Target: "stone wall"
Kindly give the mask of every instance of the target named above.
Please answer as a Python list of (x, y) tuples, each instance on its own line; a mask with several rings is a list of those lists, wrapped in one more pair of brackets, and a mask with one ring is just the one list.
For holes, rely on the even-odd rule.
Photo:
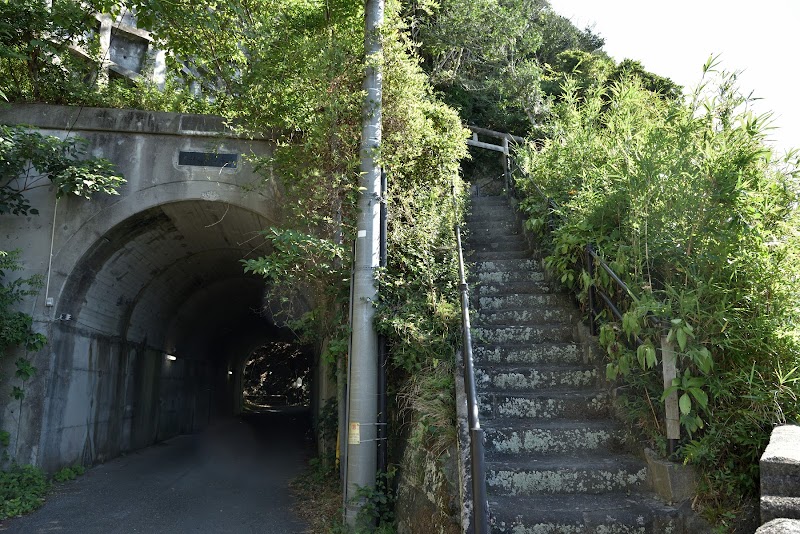
[(460, 502), (458, 483), (457, 447), (453, 445), (445, 455), (438, 457), (423, 448), (406, 445), (399, 470), (399, 474), (396, 506), (397, 534), (460, 534)]

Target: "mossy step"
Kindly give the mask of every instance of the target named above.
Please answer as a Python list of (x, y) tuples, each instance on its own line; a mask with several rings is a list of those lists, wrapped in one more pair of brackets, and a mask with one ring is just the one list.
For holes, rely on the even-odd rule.
[(516, 214), (510, 204), (499, 202), (473, 202), (468, 211), (467, 212), (467, 217), (473, 217), (476, 215), (492, 215), (490, 214), (516, 215)]
[(530, 249), (529, 243), (521, 236), (512, 240), (496, 241), (480, 243), (479, 244), (473, 243), (470, 244), (470, 250), (475, 253), (490, 252), (512, 252), (523, 251), (528, 252)]
[(588, 366), (539, 365), (522, 367), (518, 366), (483, 364), (476, 367), (476, 379), (478, 386), (484, 391), (506, 392), (525, 391), (539, 391), (547, 389), (556, 389), (569, 388), (582, 389), (597, 387), (601, 384), (601, 376), (599, 371), (596, 367)]
[(567, 324), (555, 324), (551, 325), (517, 326), (484, 326), (473, 328), (473, 340), (484, 343), (501, 344), (506, 343), (511, 344), (557, 342), (565, 342), (574, 340), (574, 328)]
[(613, 420), (560, 420), (543, 422), (539, 421), (534, 422), (514, 420), (496, 419), (488, 421), (483, 425), (486, 437), (486, 450), (489, 455), (496, 453), (504, 454), (539, 455), (573, 453), (579, 451), (589, 452), (603, 450), (620, 450), (624, 439), (624, 432)]
[(508, 295), (513, 294), (530, 294), (534, 295), (555, 293), (564, 295), (567, 294), (564, 289), (556, 287), (547, 282), (541, 281), (507, 281), (509, 282), (497, 283), (493, 282), (478, 284), (473, 292), (480, 296)]
[(540, 261), (529, 258), (513, 259), (486, 260), (474, 262), (472, 270), (477, 273), (511, 272), (520, 271), (537, 271), (541, 272), (542, 268)]
[(485, 228), (490, 228), (494, 226), (499, 222), (507, 223), (511, 225), (519, 226), (516, 214), (508, 208), (484, 208), (486, 209), (474, 210), (465, 217), (468, 228), (472, 229)]
[(516, 239), (525, 239), (525, 234), (518, 228), (509, 228), (501, 227), (493, 224), (485, 227), (470, 228), (465, 232), (466, 236), (462, 236), (468, 245), (473, 245), (479, 243), (483, 243), (497, 241), (512, 241)]
[(488, 295), (478, 295), (477, 299), (471, 299), (472, 305), (481, 313), (496, 311), (527, 309), (531, 309), (539, 307), (562, 307), (570, 305), (572, 301), (570, 296), (564, 293), (539, 293), (535, 294), (527, 293), (508, 293), (510, 294)]
[(576, 343), (543, 343), (534, 345), (529, 344), (513, 345), (476, 344), (473, 348), (473, 356), (476, 363), (480, 364), (487, 363), (532, 364), (563, 363), (567, 364), (588, 363), (599, 361), (602, 355), (599, 349)]
[(630, 495), (626, 493), (610, 493), (601, 495), (543, 495), (531, 497), (523, 496), (489, 496), (491, 532), (498, 534), (690, 534), (684, 529), (682, 515), (679, 509), (664, 504), (649, 495)]
[(503, 210), (511, 212), (515, 211), (507, 200), (503, 201), (477, 201), (473, 200), (468, 207), (468, 213), (473, 213), (477, 211), (494, 210)]
[(512, 418), (546, 420), (563, 419), (600, 419), (608, 416), (610, 411), (610, 402), (607, 394), (602, 391), (560, 390), (544, 390), (540, 392), (525, 392), (511, 393), (484, 391), (479, 391), (478, 397), (480, 414), (480, 418)]
[(509, 201), (508, 197), (504, 194), (498, 194), (496, 195), (474, 195), (470, 197), (470, 202), (475, 203), (496, 203), (501, 204), (508, 205)]
[(519, 259), (526, 259), (531, 257), (535, 254), (534, 251), (524, 250), (492, 250), (490, 251), (470, 251), (466, 253), (466, 260), (470, 262), (474, 262), (490, 260)]
[(579, 316), (577, 311), (570, 307), (562, 306), (551, 306), (553, 307), (528, 309), (524, 308), (520, 309), (509, 309), (477, 312), (472, 323), (479, 326), (487, 325), (526, 325), (556, 323), (575, 323)]
[(601, 494), (611, 492), (631, 491), (644, 488), (647, 480), (647, 463), (629, 455), (594, 454), (589, 456), (573, 455), (546, 456), (521, 458), (516, 456), (506, 459), (493, 459), (487, 462), (486, 476), (487, 484), (487, 491), (493, 494), (518, 495), (561, 494)]
[(525, 239), (525, 235), (517, 225), (500, 225), (493, 224), (484, 226), (467, 226), (464, 239), (468, 245), (473, 245), (497, 241), (512, 241), (518, 239)]
[(492, 271), (482, 270), (475, 273), (471, 278), (481, 284), (498, 284), (514, 282), (536, 282), (543, 283), (545, 280), (545, 275), (543, 271), (535, 268), (529, 269), (519, 269), (511, 271)]

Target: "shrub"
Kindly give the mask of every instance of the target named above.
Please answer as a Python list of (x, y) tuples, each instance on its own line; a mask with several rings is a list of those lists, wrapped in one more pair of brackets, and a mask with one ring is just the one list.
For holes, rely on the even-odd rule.
[(25, 514), (37, 509), (42, 503), (49, 486), (45, 475), (41, 469), (30, 465), (20, 465), (14, 464), (9, 469), (0, 471), (0, 520)]
[[(533, 186), (535, 182), (557, 205), (554, 230), (548, 239), (547, 266), (586, 303), (586, 289), (591, 282), (611, 290), (611, 282), (602, 271), (592, 279), (579, 262), (585, 243), (591, 243), (632, 289), (621, 324), (608, 323), (600, 331), (600, 342), (608, 352), (608, 377), (622, 380), (631, 412), (652, 444), (663, 448), (661, 397), (663, 393), (656, 349), (662, 330), (651, 327), (644, 319), (649, 313), (670, 319), (664, 332), (677, 342), (680, 376), (673, 385), (680, 395), (681, 423), (685, 432), (681, 450), (685, 460), (702, 467), (702, 490), (713, 515), (737, 507), (740, 498), (754, 495), (758, 487), (758, 459), (774, 425), (800, 419), (798, 367), (800, 363), (800, 310), (796, 289), (800, 280), (800, 209), (799, 167), (796, 152), (779, 159), (765, 144), (768, 116), (754, 116), (736, 86), (736, 75), (717, 71), (711, 60), (704, 68), (704, 80), (687, 102), (665, 100), (628, 78), (608, 87), (595, 87), (578, 99), (575, 85), (568, 85), (541, 150), (522, 154), (528, 174), (519, 179), (530, 229), (543, 231), (549, 216)], [(631, 351), (626, 343), (635, 334), (650, 342), (642, 349)]]

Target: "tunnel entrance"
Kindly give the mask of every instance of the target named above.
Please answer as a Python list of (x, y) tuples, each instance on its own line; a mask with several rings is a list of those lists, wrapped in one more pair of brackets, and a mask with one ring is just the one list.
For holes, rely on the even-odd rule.
[(245, 363), (242, 392), (244, 409), (248, 411), (258, 411), (279, 407), (299, 406), (309, 407), (311, 400), (310, 379), (311, 375), (312, 357), (309, 349), (288, 341), (271, 341), (253, 350)]
[(265, 302), (266, 285), (262, 277), (244, 273), (241, 260), (269, 254), (271, 244), (259, 233), (273, 223), (259, 213), (224, 202), (192, 200), (160, 205), (140, 212), (100, 235), (67, 278), (55, 312), (62, 319), (53, 325), (50, 387), (42, 443), (45, 468), (56, 468), (73, 463), (88, 465), (183, 434), (198, 432), (210, 424), (242, 413), (249, 406), (309, 406), (313, 393), (312, 351), (297, 345), (275, 322)]

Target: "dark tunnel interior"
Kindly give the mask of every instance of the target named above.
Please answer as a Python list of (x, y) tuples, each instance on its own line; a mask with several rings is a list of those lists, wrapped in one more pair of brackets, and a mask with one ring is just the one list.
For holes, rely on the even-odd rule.
[[(48, 422), (55, 430), (45, 446), (58, 449), (47, 457), (75, 457), (86, 465), (181, 434), (199, 431), (218, 419), (277, 406), (309, 407), (313, 394), (313, 351), (297, 345), (292, 333), (275, 325), (264, 303), (265, 283), (261, 277), (244, 273), (241, 259), (258, 257), (270, 252), (270, 245), (259, 232), (271, 223), (257, 214), (226, 203), (202, 201), (168, 203), (139, 213), (98, 238), (68, 278), (55, 314), (60, 317), (53, 345), (57, 355), (54, 373), (70, 377), (54, 387), (51, 398), (63, 400), (47, 412)], [(74, 388), (86, 388), (86, 397), (72, 395)], [(76, 415), (88, 410), (88, 417)]]

